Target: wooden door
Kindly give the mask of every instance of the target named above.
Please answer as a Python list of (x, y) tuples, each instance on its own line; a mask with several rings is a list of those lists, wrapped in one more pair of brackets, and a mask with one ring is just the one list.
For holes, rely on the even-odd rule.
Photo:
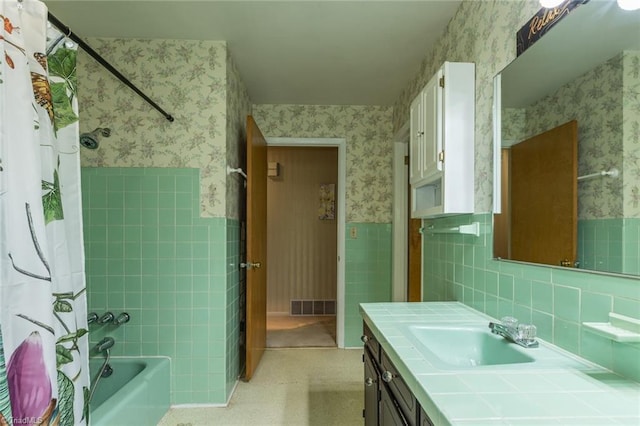
[(501, 151), (501, 191), (500, 195), (501, 205), (501, 213), (495, 214), (493, 219), (494, 239), (494, 258), (510, 259), (510, 245), (509, 241), (510, 223), (510, 209), (509, 211), (510, 200), (509, 196), (510, 192), (510, 149), (504, 147)]
[(412, 200), (413, 192), (410, 185), (408, 185), (407, 224), (408, 245), (407, 258), (407, 302), (422, 302), (422, 234), (419, 232), (422, 225), (422, 219), (411, 219)]
[(245, 380), (250, 380), (258, 365), (266, 347), (266, 283), (267, 203), (267, 147), (265, 139), (252, 116), (247, 116), (247, 225), (246, 248), (247, 256), (245, 261), (247, 286), (246, 291), (246, 359)]
[(564, 261), (573, 266), (576, 259), (577, 231), (577, 122), (574, 120), (531, 138), (512, 147), (511, 152), (511, 259), (560, 266)]

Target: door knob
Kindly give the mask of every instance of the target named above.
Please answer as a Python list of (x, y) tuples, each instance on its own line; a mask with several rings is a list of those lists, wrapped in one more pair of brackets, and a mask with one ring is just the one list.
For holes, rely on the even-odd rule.
[(259, 269), (261, 266), (261, 262), (254, 262), (256, 263), (251, 262), (247, 262), (245, 263), (241, 263), (240, 266), (242, 268), (246, 268), (247, 270), (254, 269)]

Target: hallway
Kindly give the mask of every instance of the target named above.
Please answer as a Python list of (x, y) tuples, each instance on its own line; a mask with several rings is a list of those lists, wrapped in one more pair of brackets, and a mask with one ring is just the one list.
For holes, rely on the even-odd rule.
[(267, 314), (267, 348), (271, 348), (336, 347), (336, 316), (296, 316), (272, 314)]
[(251, 383), (240, 382), (227, 408), (173, 408), (165, 416), (158, 426), (254, 425), (267, 426), (283, 425), (307, 426), (355, 426), (363, 424), (362, 412), (364, 403), (362, 378), (363, 374), (362, 350), (326, 349), (267, 349)]

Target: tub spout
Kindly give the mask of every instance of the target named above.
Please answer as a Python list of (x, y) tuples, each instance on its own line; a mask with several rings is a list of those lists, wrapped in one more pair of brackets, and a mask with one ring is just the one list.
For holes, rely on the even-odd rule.
[(104, 352), (112, 347), (115, 343), (114, 339), (110, 337), (106, 337), (100, 341), (95, 347), (96, 351), (101, 353)]

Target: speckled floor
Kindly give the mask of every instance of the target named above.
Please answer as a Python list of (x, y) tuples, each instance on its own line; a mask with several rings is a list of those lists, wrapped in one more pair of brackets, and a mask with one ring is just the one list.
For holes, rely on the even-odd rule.
[(362, 411), (363, 407), (363, 379), (362, 350), (327, 348), (292, 348), (288, 349), (267, 349), (251, 383), (240, 382), (228, 406), (224, 408), (176, 408), (169, 410), (158, 426), (242, 425), (261, 426), (281, 425), (310, 426), (352, 426), (363, 425)]

